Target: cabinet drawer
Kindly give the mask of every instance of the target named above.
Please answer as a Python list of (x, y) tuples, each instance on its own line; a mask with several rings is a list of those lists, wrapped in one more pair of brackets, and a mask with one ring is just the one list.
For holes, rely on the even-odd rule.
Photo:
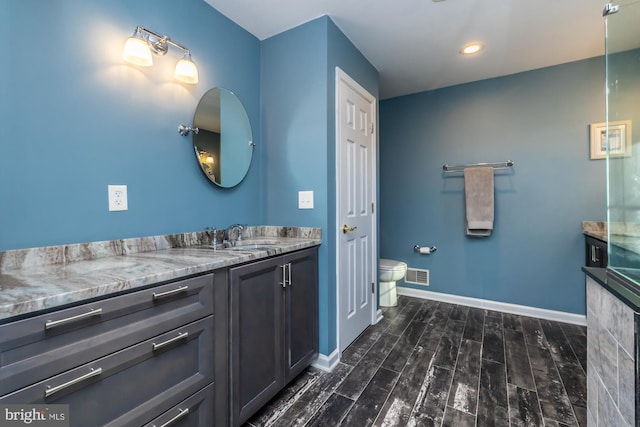
[(94, 302), (6, 324), (0, 326), (0, 395), (11, 392), (155, 336), (212, 314), (214, 301), (213, 284), (213, 273)]
[(0, 403), (68, 404), (71, 424), (78, 427), (99, 426), (140, 426), (152, 420), (157, 414), (165, 412), (213, 382), (213, 315), (200, 320), (66, 372), (0, 398)]
[(608, 263), (607, 256), (608, 258), (608, 253), (607, 242), (588, 236), (585, 236), (585, 265), (589, 267), (596, 267), (603, 268), (607, 267)]
[(205, 427), (214, 426), (214, 387), (211, 385), (198, 392), (151, 422), (143, 427)]

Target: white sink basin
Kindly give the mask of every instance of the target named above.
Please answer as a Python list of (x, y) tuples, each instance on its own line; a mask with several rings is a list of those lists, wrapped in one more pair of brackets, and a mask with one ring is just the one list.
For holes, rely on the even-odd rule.
[(248, 244), (236, 245), (235, 247), (227, 248), (227, 250), (241, 251), (248, 250), (266, 250), (272, 248), (273, 248), (277, 245), (273, 244), (268, 244), (257, 243), (253, 244)]
[(254, 240), (252, 241), (241, 241), (237, 242), (235, 246), (227, 248), (225, 249), (229, 250), (242, 251), (261, 250), (265, 250), (273, 248), (277, 246), (277, 241), (261, 240)]

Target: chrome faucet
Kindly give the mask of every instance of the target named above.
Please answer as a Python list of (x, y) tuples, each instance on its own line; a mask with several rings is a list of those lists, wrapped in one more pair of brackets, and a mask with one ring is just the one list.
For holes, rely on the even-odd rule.
[(219, 243), (217, 237), (218, 230), (214, 227), (205, 227), (205, 230), (208, 234), (210, 238), (210, 245), (211, 245), (215, 248), (217, 247)]
[[(245, 226), (241, 224), (233, 224), (228, 227), (225, 231), (225, 241), (227, 241), (232, 245), (230, 246), (235, 247), (238, 241), (242, 241), (242, 231), (244, 230)], [(237, 230), (236, 237), (235, 241), (233, 238), (233, 230)]]

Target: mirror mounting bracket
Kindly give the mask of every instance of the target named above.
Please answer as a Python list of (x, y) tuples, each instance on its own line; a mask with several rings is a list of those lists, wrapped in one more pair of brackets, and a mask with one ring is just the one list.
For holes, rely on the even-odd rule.
[(198, 127), (194, 127), (183, 125), (182, 124), (178, 126), (178, 133), (183, 136), (188, 136), (190, 133), (197, 134), (199, 133), (199, 129)]

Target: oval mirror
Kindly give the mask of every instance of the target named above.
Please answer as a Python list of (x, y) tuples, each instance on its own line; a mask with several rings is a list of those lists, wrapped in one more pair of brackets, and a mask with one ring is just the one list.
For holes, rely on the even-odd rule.
[(193, 135), (193, 144), (197, 160), (202, 170), (210, 181), (222, 187), (232, 187), (240, 183), (246, 175), (251, 162), (253, 150), (252, 131), (248, 116), (240, 100), (229, 90), (222, 88), (212, 88), (204, 94), (198, 104), (194, 115), (193, 126), (199, 129), (199, 133)]

